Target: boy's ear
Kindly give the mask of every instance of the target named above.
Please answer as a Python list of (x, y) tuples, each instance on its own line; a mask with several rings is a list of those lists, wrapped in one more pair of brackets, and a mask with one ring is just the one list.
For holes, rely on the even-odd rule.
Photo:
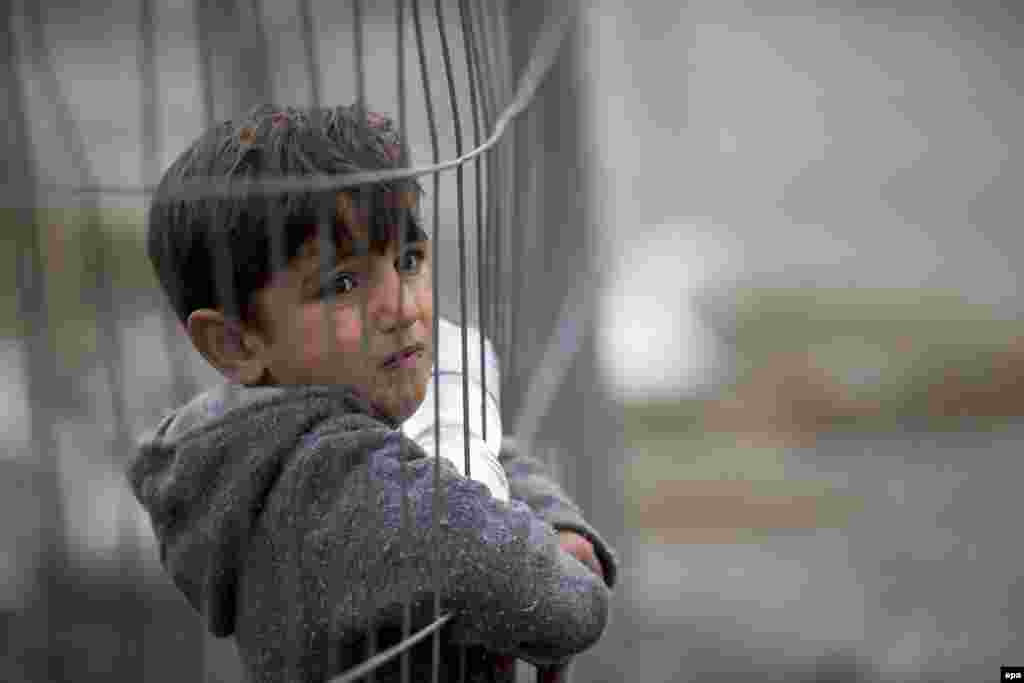
[(252, 335), (245, 333), (241, 323), (227, 318), (220, 311), (213, 309), (198, 309), (190, 314), (187, 321), (187, 330), (194, 346), (210, 364), (229, 379), (247, 385), (257, 385), (263, 380), (266, 370), (265, 364), (258, 344)]

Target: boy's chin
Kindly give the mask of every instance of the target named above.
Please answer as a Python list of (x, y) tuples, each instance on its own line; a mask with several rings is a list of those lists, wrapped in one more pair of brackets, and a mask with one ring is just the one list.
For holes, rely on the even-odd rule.
[(374, 408), (385, 416), (400, 425), (414, 415), (422, 404), (426, 394), (426, 385), (424, 384), (415, 389), (414, 394), (406, 398), (400, 398), (390, 403), (386, 406), (375, 404)]

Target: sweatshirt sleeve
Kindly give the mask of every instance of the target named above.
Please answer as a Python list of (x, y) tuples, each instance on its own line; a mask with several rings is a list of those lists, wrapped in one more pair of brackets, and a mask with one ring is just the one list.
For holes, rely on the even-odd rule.
[(548, 466), (540, 460), (522, 452), (522, 448), (514, 439), (505, 437), (499, 459), (506, 472), (509, 483), (511, 499), (525, 503), (540, 517), (558, 531), (565, 530), (574, 531), (590, 541), (602, 566), (608, 588), (614, 588), (617, 576), (617, 559), (614, 551), (592, 526), (584, 518), (580, 509), (556, 481)]
[[(304, 438), (305, 447), (290, 461), (269, 500), (266, 518), (271, 538), (294, 543), (307, 583), (316, 586), (317, 601), (328, 606), (339, 632), (399, 624), (407, 595), (421, 626), (434, 603), (435, 586), (440, 588), (442, 610), (455, 614), (450, 625), (453, 641), (524, 659), (538, 665), (556, 665), (596, 643), (607, 624), (609, 591), (597, 576), (571, 555), (560, 550), (556, 532), (521, 501), (502, 502), (492, 497), (486, 487), (459, 474), (449, 462), (426, 456), (420, 447), (399, 432), (382, 429), (350, 431), (320, 429)], [(366, 604), (374, 604), (372, 623)]]

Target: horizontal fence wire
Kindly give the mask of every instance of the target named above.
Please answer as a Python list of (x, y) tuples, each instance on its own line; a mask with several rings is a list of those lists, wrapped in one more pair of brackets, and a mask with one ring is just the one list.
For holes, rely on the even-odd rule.
[[(438, 618), (433, 622), (410, 636), (406, 637), (403, 641), (376, 654), (363, 663), (338, 676), (332, 677), (328, 683), (350, 683), (370, 674), (399, 655), (407, 653), (411, 648), (431, 634), (439, 634), (441, 628), (453, 618), (455, 614), (447, 613)], [(407, 681), (407, 673), (402, 673), (402, 680)], [(434, 666), (435, 676), (438, 668)]]
[[(490, 150), (500, 141), (510, 123), (526, 110), (557, 57), (559, 49), (575, 15), (576, 3), (569, 2), (564, 5), (566, 10), (556, 15), (542, 31), (530, 61), (521, 78), (512, 101), (507, 105), (493, 125), (491, 134), (482, 144), (451, 160), (407, 169), (357, 172), (340, 176), (287, 177), (261, 180), (225, 181), (220, 177), (198, 177), (168, 185), (168, 196), (183, 199), (246, 197), (255, 194), (270, 194), (296, 192), (326, 192), (365, 185), (411, 179), (461, 166)], [(62, 191), (72, 194), (135, 195), (151, 195), (155, 190), (155, 186), (103, 185), (67, 185), (47, 182), (44, 186), (47, 190)]]

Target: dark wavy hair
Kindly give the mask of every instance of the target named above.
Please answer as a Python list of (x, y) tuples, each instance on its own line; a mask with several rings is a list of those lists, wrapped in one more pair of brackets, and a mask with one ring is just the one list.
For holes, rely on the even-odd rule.
[[(363, 171), (394, 169), (407, 165), (408, 152), (389, 118), (354, 106), (311, 109), (259, 105), (238, 121), (228, 120), (205, 132), (171, 164), (154, 193), (147, 215), (147, 252), (163, 290), (178, 318), (184, 323), (193, 310), (213, 307), (240, 321), (259, 323), (251, 304), (252, 294), (266, 285), (274, 273), (286, 267), (306, 241), (315, 236), (325, 217), (331, 221), (333, 239), (352, 239), (350, 230), (335, 214), (336, 192), (295, 192), (227, 197), (190, 198), (176, 193), (180, 183), (205, 177), (262, 179), (285, 176), (343, 175)], [(382, 193), (423, 191), (417, 183), (409, 180), (344, 189), (369, 216), (371, 244), (386, 244), (395, 226), (404, 226), (407, 242), (427, 239), (413, 209), (397, 207)]]

